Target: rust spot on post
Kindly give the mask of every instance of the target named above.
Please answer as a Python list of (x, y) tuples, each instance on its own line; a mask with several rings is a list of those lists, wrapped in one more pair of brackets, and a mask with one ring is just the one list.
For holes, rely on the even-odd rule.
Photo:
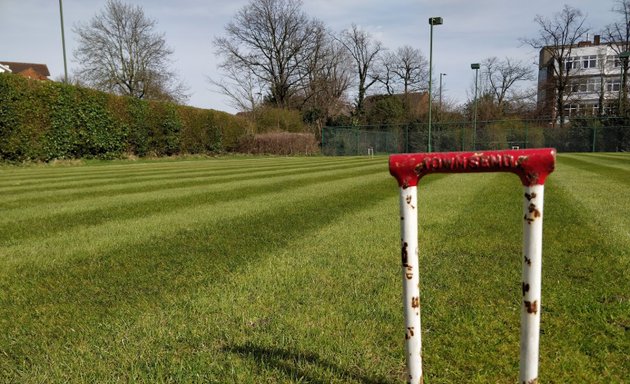
[(528, 313), (533, 314), (537, 314), (538, 310), (538, 305), (537, 301), (529, 302), (531, 301), (524, 301), (525, 308), (526, 308)]
[(531, 259), (529, 259), (525, 254), (524, 258), (524, 262), (529, 266), (531, 266)]
[(525, 220), (530, 224), (537, 218), (541, 217), (541, 212), (537, 209), (535, 204), (531, 203), (530, 203), (528, 207), (529, 216), (527, 213), (524, 217), (524, 221)]
[(406, 202), (412, 209), (416, 209), (415, 208), (412, 204), (411, 206), (412, 196), (410, 195), (409, 194), (406, 198)]
[(530, 285), (524, 282), (522, 284), (522, 293), (524, 297), (525, 295), (529, 290), (530, 288)]
[(406, 242), (404, 242), (402, 246), (401, 252), (401, 256), (402, 262), (403, 267), (407, 267), (408, 261), (408, 250), (407, 252), (408, 243)]
[(531, 215), (535, 218), (537, 218), (541, 216), (540, 212), (532, 202), (528, 207), (528, 210)]
[(526, 193), (525, 192), (525, 197), (530, 201), (535, 198), (536, 198), (537, 194), (535, 193), (530, 193), (532, 194)]
[(405, 335), (406, 340), (408, 340), (412, 337), (414, 336), (414, 327), (407, 327), (407, 331)]
[(405, 277), (409, 280), (411, 280), (413, 277), (413, 273), (411, 272), (407, 272), (405, 275)]
[(418, 308), (419, 306), (419, 297), (413, 297), (411, 302), (412, 308)]

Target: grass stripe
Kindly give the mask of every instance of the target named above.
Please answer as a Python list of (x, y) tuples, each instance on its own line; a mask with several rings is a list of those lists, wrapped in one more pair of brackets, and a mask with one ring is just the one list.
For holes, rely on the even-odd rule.
[(546, 205), (545, 242), (547, 251), (544, 256), (543, 283), (543, 336), (540, 341), (547, 346), (542, 350), (541, 365), (541, 379), (562, 382), (624, 382), (626, 374), (622, 367), (627, 366), (627, 352), (630, 348), (627, 331), (630, 327), (630, 273), (628, 242), (619, 237), (611, 236), (612, 226), (601, 226), (601, 216), (594, 216), (589, 213), (580, 190), (562, 187), (570, 175), (559, 175), (549, 180), (546, 197), (550, 203)]
[[(253, 172), (249, 170), (224, 174), (213, 174), (189, 178), (183, 176), (170, 179), (163, 179), (158, 177), (148, 181), (130, 180), (124, 183), (109, 184), (105, 186), (91, 184), (78, 189), (61, 187), (61, 190), (40, 192), (36, 191), (18, 194), (8, 198), (4, 198), (0, 205), (8, 209), (17, 207), (22, 208), (27, 204), (31, 206), (47, 203), (72, 201), (97, 196), (116, 196), (141, 192), (146, 192), (209, 185), (239, 181), (249, 179), (253, 175), (261, 179), (274, 176), (291, 175), (298, 173), (296, 169), (289, 170), (281, 169), (280, 170)], [(300, 173), (309, 173), (327, 170), (360, 168), (374, 163), (364, 163), (357, 164), (352, 163), (341, 165), (337, 164), (324, 167), (307, 167), (299, 169)]]
[(628, 201), (627, 187), (623, 184), (619, 183), (613, 178), (602, 178), (598, 172), (586, 172), (580, 168), (569, 165), (563, 161), (561, 161), (555, 174), (552, 175), (552, 180), (562, 189), (570, 191), (580, 209), (582, 214), (588, 217), (590, 222), (595, 224), (598, 228), (605, 229), (606, 236), (604, 240), (618, 245), (623, 249), (630, 250), (630, 223), (628, 219), (630, 215), (630, 205)]
[[(580, 158), (576, 158), (561, 156), (558, 157), (558, 166), (567, 165), (582, 170), (581, 176), (584, 177), (589, 174), (593, 175), (594, 174), (598, 176), (596, 177), (614, 180), (617, 183), (628, 185), (630, 185), (630, 171), (617, 167), (603, 165), (595, 163), (590, 160), (584, 160)], [(588, 188), (587, 184), (583, 183), (581, 187), (584, 188)]]
[[(319, 169), (297, 174), (290, 172), (289, 176), (240, 179), (231, 183), (207, 184), (202, 187), (182, 189), (181, 188), (138, 193), (126, 196), (124, 202), (107, 196), (106, 198), (91, 198), (78, 204), (74, 201), (61, 205), (55, 205), (42, 210), (41, 206), (29, 209), (14, 210), (4, 215), (0, 222), (0, 245), (7, 246), (31, 237), (41, 237), (83, 226), (92, 226), (115, 220), (135, 219), (152, 215), (158, 213), (163, 214), (181, 209), (209, 204), (216, 204), (237, 199), (241, 200), (266, 194), (282, 189), (284, 193), (290, 194), (296, 188), (308, 187), (315, 188), (324, 180), (328, 182), (337, 181), (357, 176), (358, 170), (344, 168), (333, 172)], [(383, 172), (382, 164), (362, 166), (360, 172), (363, 177)], [(228, 193), (238, 188), (239, 194)]]
[(614, 158), (599, 156), (595, 154), (589, 154), (561, 154), (560, 159), (568, 158), (573, 159), (577, 159), (591, 163), (598, 166), (602, 166), (616, 168), (621, 170), (625, 170), (626, 172), (630, 172), (630, 154), (623, 157), (614, 157)]
[[(87, 169), (79, 176), (75, 174), (66, 177), (56, 176), (53, 182), (47, 178), (38, 178), (33, 175), (26, 181), (13, 181), (18, 184), (0, 189), (0, 195), (16, 193), (27, 191), (45, 191), (49, 190), (56, 191), (67, 189), (72, 186), (80, 187), (86, 185), (106, 185), (113, 182), (118, 184), (131, 183), (142, 180), (171, 180), (185, 177), (206, 176), (210, 171), (214, 175), (246, 174), (251, 167), (220, 167), (218, 163), (206, 163), (203, 169), (191, 168), (164, 170), (156, 170), (137, 172), (133, 172), (123, 169), (105, 174), (95, 174)], [(256, 171), (299, 170), (313, 167), (313, 163), (306, 163), (302, 162), (285, 165), (261, 166), (255, 166)], [(325, 166), (336, 166), (327, 162)], [(353, 162), (358, 165), (366, 162)]]
[[(121, 243), (132, 242), (143, 238), (162, 235), (181, 227), (193, 226), (200, 222), (213, 221), (236, 215), (246, 215), (265, 210), (278, 209), (282, 204), (297, 203), (303, 198), (320, 196), (322, 192), (328, 189), (332, 192), (338, 189), (350, 188), (355, 184), (366, 186), (381, 175), (376, 174), (367, 176), (358, 176), (337, 181), (321, 182), (318, 189), (311, 186), (295, 188), (290, 195), (281, 190), (252, 198), (233, 200), (217, 204), (212, 202), (165, 213), (157, 213), (144, 217), (110, 221), (95, 226), (81, 227), (74, 231), (66, 231), (39, 239), (35, 239), (27, 244), (10, 246), (3, 249), (4, 258), (8, 263), (22, 262), (55, 263), (68, 258), (96, 256), (102, 251)], [(236, 190), (236, 194), (241, 192)]]

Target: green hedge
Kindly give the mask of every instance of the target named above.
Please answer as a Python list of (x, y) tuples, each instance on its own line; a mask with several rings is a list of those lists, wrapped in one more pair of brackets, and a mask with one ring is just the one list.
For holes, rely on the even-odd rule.
[(30, 80), (10, 74), (0, 74), (0, 161), (48, 161), (54, 159), (83, 158), (114, 158), (126, 155), (145, 156), (149, 155), (162, 156), (166, 155), (212, 153), (234, 150), (240, 137), (251, 129), (246, 119), (223, 112), (200, 109), (161, 102), (148, 101), (111, 95), (93, 90), (54, 82)]

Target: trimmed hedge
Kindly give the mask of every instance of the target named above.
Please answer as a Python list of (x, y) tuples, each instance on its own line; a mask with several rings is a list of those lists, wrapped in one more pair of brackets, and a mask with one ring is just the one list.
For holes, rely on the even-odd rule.
[(53, 82), (30, 80), (11, 74), (0, 74), (0, 161), (49, 161), (55, 159), (86, 158), (116, 158), (124, 155), (153, 156), (211, 153), (236, 150), (240, 137), (252, 130), (249, 122), (244, 118), (218, 111), (201, 109), (162, 102), (148, 101), (112, 95), (85, 88)]

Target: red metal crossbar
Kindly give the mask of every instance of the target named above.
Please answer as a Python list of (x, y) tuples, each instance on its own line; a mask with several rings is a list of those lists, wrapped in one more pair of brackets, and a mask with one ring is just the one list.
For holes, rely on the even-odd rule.
[(495, 151), (457, 152), (403, 154), (391, 155), (389, 159), (389, 166), (390, 172), (398, 181), (400, 186), (416, 186), (421, 177), (431, 173), (465, 173), (488, 172), (512, 172), (519, 176), (524, 186), (529, 186), (537, 184), (543, 185), (548, 174), (554, 170), (555, 160), (555, 149), (550, 148), (542, 149), (509, 150)]

